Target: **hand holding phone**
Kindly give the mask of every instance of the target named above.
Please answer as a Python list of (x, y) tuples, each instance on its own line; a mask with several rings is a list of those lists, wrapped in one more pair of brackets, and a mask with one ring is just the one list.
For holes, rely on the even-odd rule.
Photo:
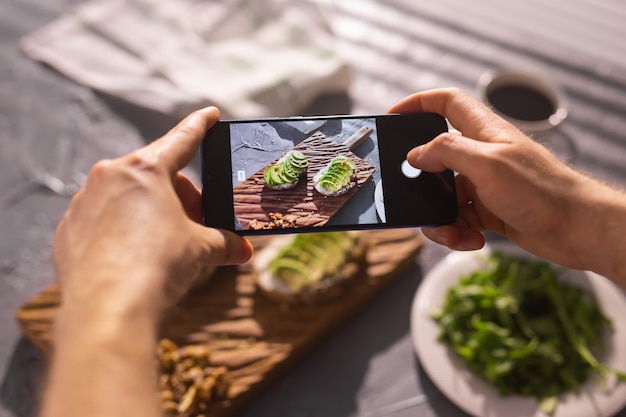
[(457, 214), (453, 172), (427, 173), (411, 167), (405, 159), (410, 149), (427, 142), (448, 129), (443, 116), (430, 113), (361, 116), (336, 116), (220, 121), (207, 132), (201, 148), (204, 223), (208, 226), (231, 230), (243, 235), (361, 229), (430, 226), (453, 223)]

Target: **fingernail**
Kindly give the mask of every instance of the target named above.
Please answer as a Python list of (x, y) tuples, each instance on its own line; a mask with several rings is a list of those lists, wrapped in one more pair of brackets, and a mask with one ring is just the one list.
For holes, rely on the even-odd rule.
[(471, 235), (465, 235), (461, 243), (461, 250), (476, 250), (481, 249), (484, 245), (484, 239), (478, 235), (473, 234)]
[(250, 241), (249, 240), (244, 238), (243, 243), (241, 247), (240, 254), (238, 261), (240, 263), (244, 263), (248, 261), (252, 257), (253, 251), (253, 247)]
[(448, 246), (449, 242), (448, 234), (442, 231), (441, 232), (437, 232), (435, 235), (436, 242), (444, 246)]
[(219, 118), (220, 113), (219, 109), (217, 107), (213, 106), (208, 106), (199, 110), (200, 112), (204, 112), (208, 113), (212, 112), (217, 113), (217, 114)]

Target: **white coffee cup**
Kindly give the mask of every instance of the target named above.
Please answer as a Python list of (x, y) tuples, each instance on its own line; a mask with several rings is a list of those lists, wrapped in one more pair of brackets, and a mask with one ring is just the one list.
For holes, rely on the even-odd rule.
[(566, 95), (559, 85), (540, 72), (532, 70), (506, 68), (492, 70), (485, 73), (480, 77), (477, 86), (477, 91), (479, 98), (493, 109), (498, 114), (522, 130), (530, 133), (544, 131), (556, 127), (566, 119), (568, 112), (568, 104)]

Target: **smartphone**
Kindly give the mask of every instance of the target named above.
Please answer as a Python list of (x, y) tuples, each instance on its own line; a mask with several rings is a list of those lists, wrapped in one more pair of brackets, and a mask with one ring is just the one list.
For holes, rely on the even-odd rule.
[(299, 117), (219, 121), (207, 132), (201, 147), (201, 167), (204, 225), (230, 230), (243, 235), (430, 226), (450, 224), (457, 218), (457, 208), (454, 175), (450, 170), (434, 173), (421, 171), (410, 166), (405, 157), (413, 147), (426, 143), (447, 130), (446, 120), (437, 113)]

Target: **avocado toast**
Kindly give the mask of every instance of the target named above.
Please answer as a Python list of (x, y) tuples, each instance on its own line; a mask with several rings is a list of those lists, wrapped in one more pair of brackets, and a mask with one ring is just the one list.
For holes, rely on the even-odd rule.
[(356, 184), (356, 164), (349, 158), (341, 155), (332, 159), (327, 166), (314, 176), (314, 185), (316, 190), (322, 194), (328, 196), (336, 196), (344, 194)]
[(265, 248), (257, 254), (253, 265), (258, 272), (257, 284), (263, 292), (275, 300), (293, 303), (316, 303), (333, 297), (341, 293), (345, 283), (355, 276), (359, 269), (359, 262), (364, 259), (365, 245), (360, 232), (350, 231), (348, 232), (326, 232), (278, 236)]
[(299, 181), (300, 176), (306, 173), (309, 163), (307, 158), (302, 152), (295, 150), (291, 150), (281, 158), (274, 164), (267, 167), (264, 171), (263, 176), (266, 186), (272, 189), (283, 190), (293, 188)]

